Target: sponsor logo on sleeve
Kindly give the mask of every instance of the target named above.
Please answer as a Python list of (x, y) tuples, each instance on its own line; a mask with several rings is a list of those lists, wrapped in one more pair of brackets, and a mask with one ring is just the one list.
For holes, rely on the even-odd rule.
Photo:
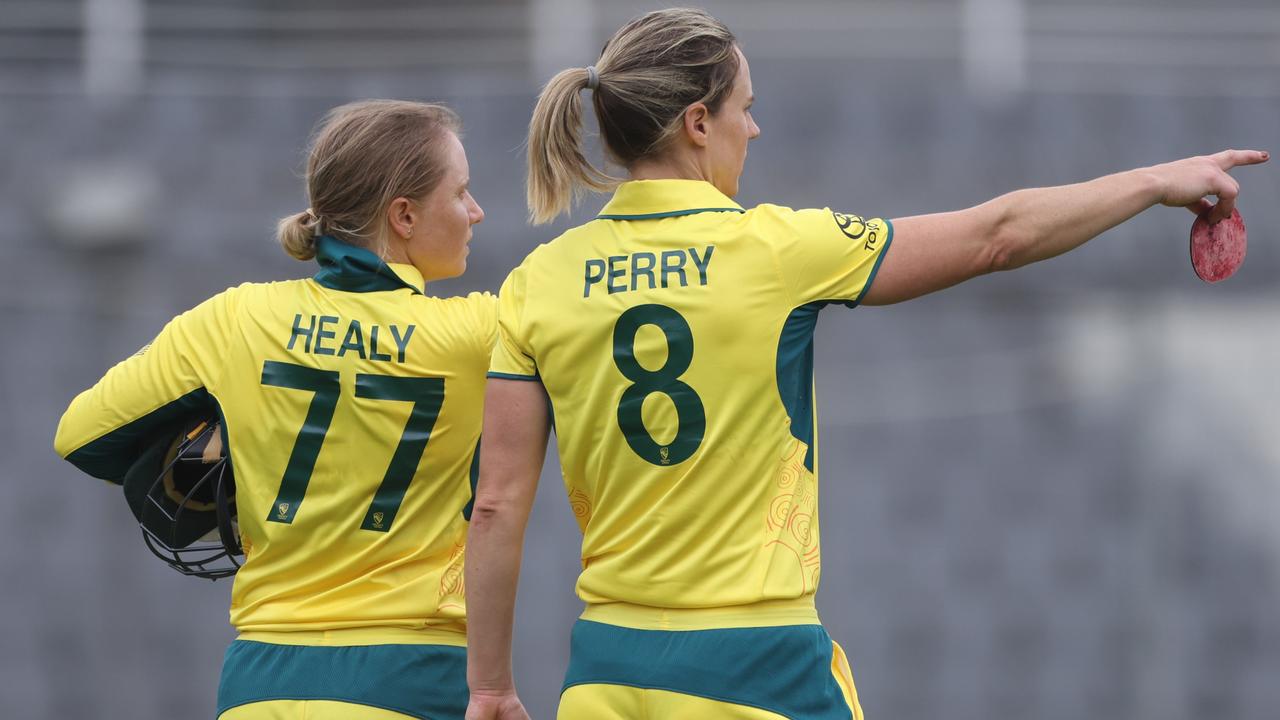
[(871, 251), (876, 249), (880, 240), (885, 234), (884, 222), (878, 219), (866, 220), (862, 216), (832, 211), (833, 217), (841, 232), (851, 240), (864, 242), (864, 250)]

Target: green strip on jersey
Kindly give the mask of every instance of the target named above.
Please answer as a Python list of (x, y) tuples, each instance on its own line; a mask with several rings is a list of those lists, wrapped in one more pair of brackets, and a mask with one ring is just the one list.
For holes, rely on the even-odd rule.
[(733, 207), (735, 208), (698, 208), (664, 212), (641, 214), (600, 214), (595, 219), (612, 220), (639, 220), (669, 218), (708, 212), (728, 212), (745, 213), (745, 209)]
[(470, 497), (467, 503), (462, 510), (462, 515), (465, 520), (470, 521), (475, 501), (475, 495), (478, 483), (480, 456), (480, 451), (482, 436), (477, 441), (470, 466), (469, 471), (469, 477)]
[(506, 373), (490, 371), (486, 374), (486, 378), (504, 379), (524, 381), (540, 381), (540, 377), (537, 375), (527, 375)]
[(882, 263), (892, 243), (894, 231), (892, 221), (888, 219), (883, 220), (887, 227), (887, 233), (884, 241), (884, 245), (880, 251), (861, 291), (850, 307), (856, 307), (860, 304), (876, 277)]
[(677, 631), (641, 630), (578, 619), (572, 631), (570, 661), (564, 688), (588, 684), (609, 684), (675, 692), (765, 710), (793, 720), (851, 720), (852, 713), (832, 672), (833, 644), (825, 629), (816, 625)]
[(813, 351), (813, 338), (819, 312), (829, 302), (814, 302), (802, 306), (792, 311), (785, 322), (779, 338), (776, 363), (776, 376), (780, 398), (790, 420), (790, 433), (807, 446), (804, 462), (805, 467), (812, 473), (814, 466)]
[(889, 230), (882, 248), (857, 298), (852, 301), (824, 300), (808, 303), (794, 309), (787, 318), (779, 337), (776, 362), (776, 377), (781, 400), (791, 421), (790, 433), (807, 446), (804, 462), (806, 468), (813, 473), (815, 452), (813, 386), (813, 340), (819, 311), (829, 304), (840, 303), (852, 308), (857, 307), (873, 282), (892, 241), (893, 233), (892, 224), (886, 220)]
[(126, 424), (114, 429), (68, 454), (66, 459), (85, 473), (97, 478), (120, 484), (126, 472), (136, 458), (145, 443), (155, 439), (157, 433), (170, 431), (180, 421), (200, 411), (215, 409), (217, 404), (204, 387), (200, 387)]
[(300, 646), (237, 640), (227, 650), (218, 692), (217, 711), (219, 715), (232, 708), (252, 703), (276, 700), (326, 700), (359, 704), (380, 708), (423, 720), (462, 720), (469, 697), (466, 681), (466, 648), (440, 645), (389, 644), (360, 646)]

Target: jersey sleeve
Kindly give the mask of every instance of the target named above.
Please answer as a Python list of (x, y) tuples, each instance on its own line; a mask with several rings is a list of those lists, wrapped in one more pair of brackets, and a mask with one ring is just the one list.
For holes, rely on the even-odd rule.
[(788, 231), (776, 234), (781, 240), (776, 246), (781, 273), (797, 305), (819, 302), (840, 302), (855, 308), (869, 288), (892, 240), (893, 228), (891, 221), (881, 218), (868, 218), (853, 214), (833, 211), (827, 208), (799, 210), (772, 207), (776, 219), (786, 225)]
[(54, 442), (54, 451), (90, 475), (119, 484), (129, 467), (154, 434), (193, 413), (217, 407), (208, 390), (221, 368), (220, 360), (232, 336), (234, 289), (218, 295), (170, 321), (153, 341), (131, 357), (115, 365), (94, 386), (75, 397), (59, 422)]
[(474, 329), (474, 350), (482, 368), (487, 368), (491, 359), (497, 336), (498, 322), (498, 298), (489, 292), (472, 292), (466, 296), (465, 300), (471, 325)]
[(524, 316), (526, 296), (526, 267), (520, 266), (511, 272), (500, 290), (498, 304), (497, 340), (493, 352), (488, 377), (493, 378), (523, 380), (538, 380), (538, 371), (534, 355), (525, 332)]

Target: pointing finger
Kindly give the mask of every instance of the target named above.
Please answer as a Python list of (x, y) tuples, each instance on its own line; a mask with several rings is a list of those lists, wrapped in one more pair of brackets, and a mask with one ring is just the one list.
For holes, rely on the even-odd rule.
[(1224, 171), (1239, 166), (1260, 164), (1269, 160), (1270, 156), (1268, 151), (1244, 150), (1224, 150), (1212, 156), (1216, 164)]

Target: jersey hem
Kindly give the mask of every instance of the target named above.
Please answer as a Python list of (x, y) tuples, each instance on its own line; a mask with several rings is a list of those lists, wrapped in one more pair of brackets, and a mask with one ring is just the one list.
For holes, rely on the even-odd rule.
[(779, 600), (768, 600), (744, 605), (701, 608), (665, 608), (617, 602), (611, 603), (588, 604), (579, 619), (635, 629), (648, 630), (697, 630), (821, 624), (812, 594), (800, 598)]
[(332, 702), (374, 708), (406, 716), (415, 720), (436, 720), (432, 716), (421, 714), (406, 708), (358, 700), (337, 696), (331, 696), (288, 694), (280, 694), (245, 700), (217, 708), (217, 718), (229, 711), (241, 707), (260, 703), (279, 702), (307, 702), (311, 701)]
[(399, 644), (428, 645), (443, 645), (466, 648), (466, 633), (432, 628), (417, 629), (384, 627), (361, 627), (328, 630), (269, 631), (257, 630), (243, 631), (237, 636), (238, 640), (285, 645), (320, 646), (345, 646)]
[(540, 381), (540, 376), (536, 374), (532, 375), (527, 375), (510, 373), (506, 373), (490, 371), (485, 375), (488, 378), (527, 381)]
[(594, 685), (610, 685), (622, 687), (628, 687), (641, 690), (652, 690), (700, 698), (724, 704), (742, 707), (748, 707), (778, 715), (786, 719), (785, 709), (754, 702), (737, 699), (728, 696), (705, 692), (695, 692), (688, 689), (675, 687), (659, 683), (630, 682), (614, 680), (592, 680), (588, 679), (564, 684), (561, 691), (561, 697), (569, 688)]
[(891, 245), (894, 233), (893, 225), (891, 220), (885, 218), (884, 221), (888, 229), (884, 246), (880, 251), (870, 272), (867, 279), (858, 295), (848, 307), (855, 308), (859, 306), (863, 298), (869, 290)]

